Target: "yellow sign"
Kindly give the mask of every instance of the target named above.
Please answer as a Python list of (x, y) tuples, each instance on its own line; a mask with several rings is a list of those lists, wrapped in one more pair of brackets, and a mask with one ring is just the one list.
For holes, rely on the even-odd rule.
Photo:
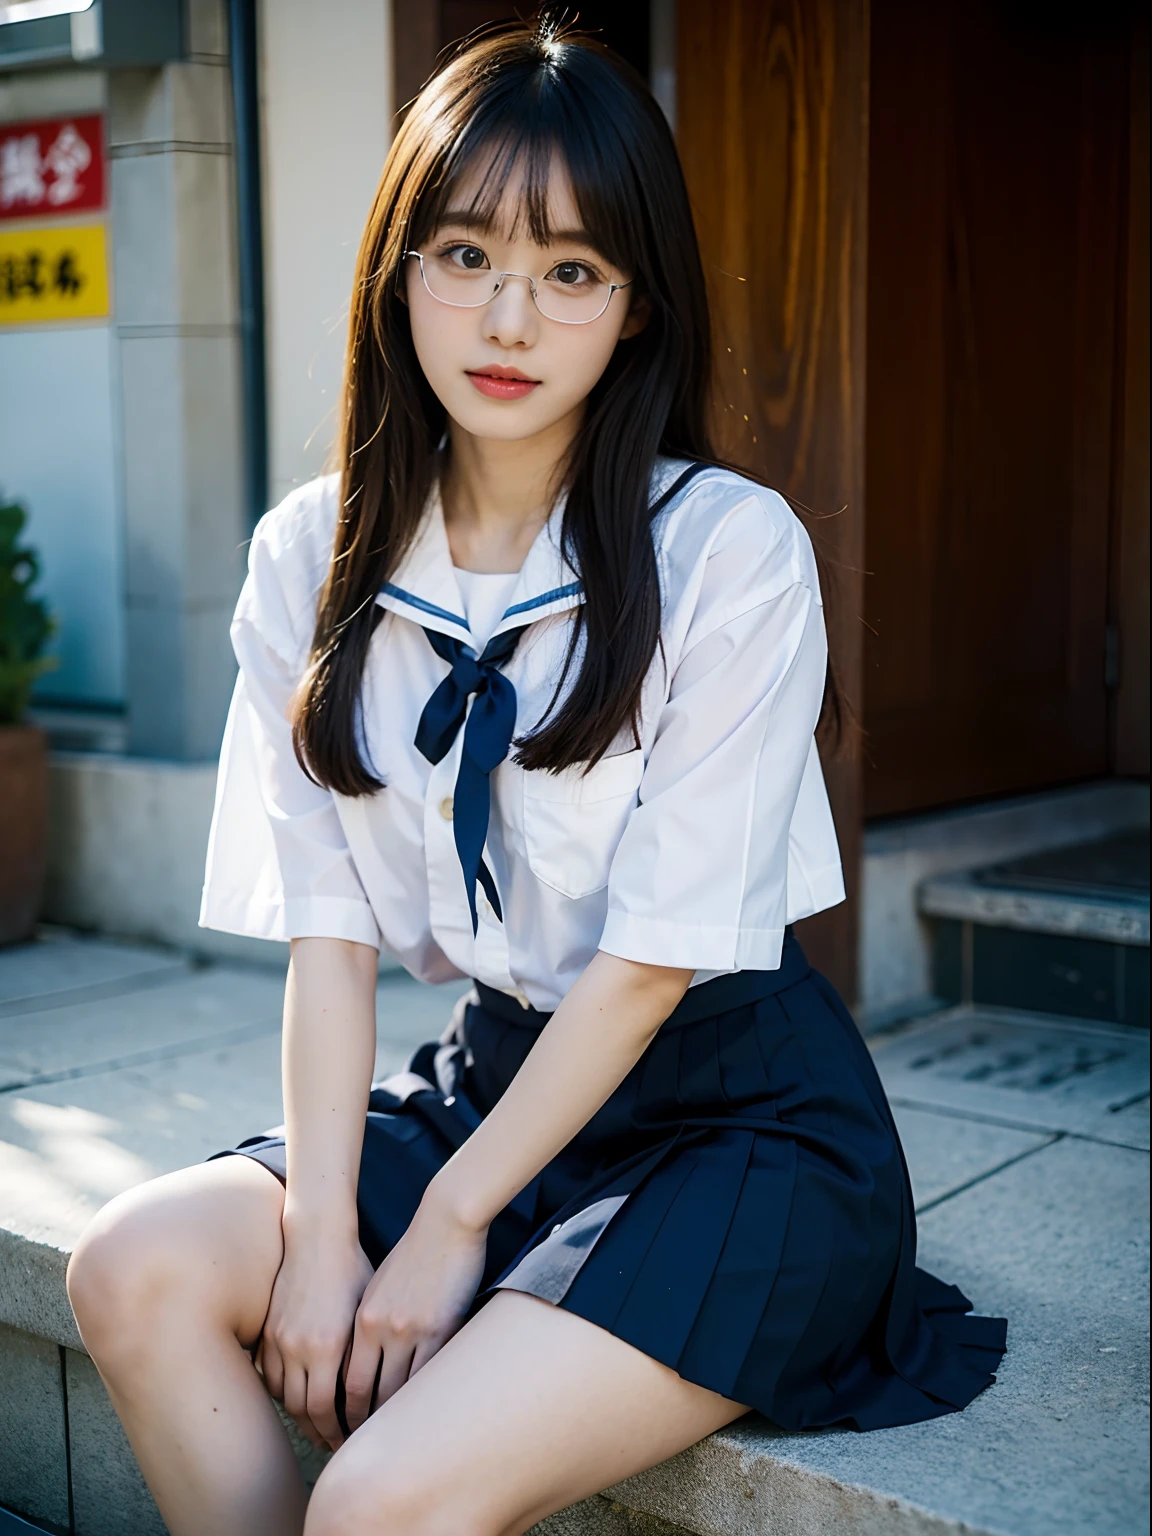
[(7, 229), (0, 227), (0, 326), (107, 316), (109, 312), (106, 229), (102, 222), (89, 225)]

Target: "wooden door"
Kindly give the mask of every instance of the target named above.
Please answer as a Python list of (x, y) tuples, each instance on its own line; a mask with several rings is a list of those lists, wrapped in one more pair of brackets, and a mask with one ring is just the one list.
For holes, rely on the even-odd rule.
[(1123, 175), (1127, 96), (1125, 30), (1057, 9), (969, 0), (873, 0), (866, 463), (868, 512), (866, 552), (865, 807), (870, 816), (908, 811), (1092, 778), (1108, 772), (1107, 644), (1109, 529), (1112, 514)]
[[(729, 459), (757, 473), (812, 514), (805, 518), (825, 561), (825, 600), (831, 648), (845, 695), (859, 700), (862, 641), (860, 588), (864, 530), (865, 245), (867, 224), (868, 0), (680, 0), (678, 8), (677, 135), (709, 285), (718, 362), (715, 403), (720, 448)], [(805, 948), (849, 1000), (855, 993), (861, 807), (859, 759), (823, 750), (849, 896), (847, 903), (800, 925)]]
[[(526, 18), (532, 13), (532, 6), (510, 0), (393, 0), (393, 40), (395, 103), (400, 115), (432, 71), (439, 52), (488, 24)], [(648, 5), (616, 5), (599, 0), (569, 7), (568, 16), (580, 29), (593, 31), (646, 77), (649, 69), (650, 21)]]

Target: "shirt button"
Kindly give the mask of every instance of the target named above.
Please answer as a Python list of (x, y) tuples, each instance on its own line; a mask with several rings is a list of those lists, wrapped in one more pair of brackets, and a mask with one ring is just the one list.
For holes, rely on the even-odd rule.
[(453, 817), (454, 809), (454, 801), (453, 796), (449, 795), (443, 798), (439, 804), (439, 811), (443, 819), (450, 821)]
[(554, 1236), (561, 1231), (561, 1224), (557, 1224), (553, 1226), (550, 1236)]

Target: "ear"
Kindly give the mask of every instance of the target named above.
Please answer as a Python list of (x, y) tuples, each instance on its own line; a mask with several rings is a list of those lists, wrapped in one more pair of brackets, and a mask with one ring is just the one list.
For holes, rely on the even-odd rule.
[(643, 330), (651, 317), (652, 309), (651, 301), (647, 295), (641, 294), (631, 306), (619, 336), (619, 340), (628, 339)]

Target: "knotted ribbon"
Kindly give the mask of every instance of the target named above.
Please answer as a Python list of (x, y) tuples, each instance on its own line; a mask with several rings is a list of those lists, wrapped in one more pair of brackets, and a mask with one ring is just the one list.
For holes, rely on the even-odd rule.
[[(478, 930), (475, 888), (479, 881), (498, 919), (504, 920), (494, 879), (482, 858), (490, 817), (490, 773), (506, 757), (515, 728), (517, 701), (514, 687), (498, 668), (511, 657), (527, 624), (492, 638), (479, 657), (465, 643), (425, 627), (425, 632), (435, 652), (451, 666), (451, 672), (434, 691), (421, 714), (414, 745), (429, 762), (437, 764), (448, 754), (465, 720), (462, 754), (453, 797), (454, 838), (464, 877), (474, 936)], [(693, 461), (648, 509), (652, 518), (695, 477), (712, 466), (702, 461)], [(476, 701), (469, 712), (467, 700), (475, 694)]]
[[(517, 627), (492, 639), (478, 658), (469, 645), (431, 629), (424, 630), (435, 651), (452, 669), (430, 697), (421, 714), (414, 745), (429, 762), (437, 764), (448, 754), (465, 720), (462, 752), (453, 797), (453, 827), (455, 844), (463, 872), (474, 936), (479, 931), (475, 890), (478, 881), (499, 919), (503, 918), (495, 881), (483, 858), (490, 815), (490, 774), (506, 757), (515, 729), (517, 702), (514, 685), (497, 669), (511, 658), (525, 626)], [(467, 699), (476, 695), (470, 712)]]

